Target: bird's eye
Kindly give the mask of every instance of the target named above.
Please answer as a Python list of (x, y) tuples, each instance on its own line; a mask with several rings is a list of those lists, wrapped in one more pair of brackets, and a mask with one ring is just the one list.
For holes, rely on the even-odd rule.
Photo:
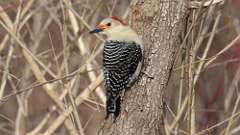
[(107, 26), (111, 26), (111, 23), (107, 23)]

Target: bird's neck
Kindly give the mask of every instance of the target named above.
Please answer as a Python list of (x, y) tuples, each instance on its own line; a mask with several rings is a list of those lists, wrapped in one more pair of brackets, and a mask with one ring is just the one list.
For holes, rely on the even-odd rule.
[(137, 35), (135, 31), (134, 31), (130, 28), (127, 26), (121, 26), (123, 27), (118, 27), (111, 31), (111, 32), (112, 33), (107, 35), (107, 40), (114, 40), (122, 42), (135, 42), (139, 44), (142, 44), (142, 42), (138, 35)]

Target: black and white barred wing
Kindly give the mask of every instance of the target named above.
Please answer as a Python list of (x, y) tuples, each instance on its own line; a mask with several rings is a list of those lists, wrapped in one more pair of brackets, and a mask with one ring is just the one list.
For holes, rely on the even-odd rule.
[(119, 42), (115, 42), (111, 41), (113, 42), (106, 42), (106, 44), (104, 48), (104, 51), (103, 60), (105, 77), (107, 85), (108, 86), (119, 88), (124, 86), (128, 83), (130, 78), (135, 72), (139, 62), (142, 60), (142, 53), (141, 49), (139, 45), (133, 42), (127, 43)]
[(119, 114), (120, 110), (121, 97), (120, 97), (127, 86), (131, 78), (135, 72), (137, 68), (138, 64), (142, 59), (142, 51), (139, 45), (133, 42), (118, 42), (113, 41), (109, 42), (106, 42), (103, 55), (104, 73), (105, 83), (107, 91), (107, 118), (109, 113), (114, 113), (115, 117)]

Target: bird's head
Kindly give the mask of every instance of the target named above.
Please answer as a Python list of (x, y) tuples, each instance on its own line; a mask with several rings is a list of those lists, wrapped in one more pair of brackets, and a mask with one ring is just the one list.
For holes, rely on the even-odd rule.
[(120, 19), (116, 17), (109, 17), (104, 19), (98, 24), (94, 30), (90, 31), (90, 33), (99, 33), (107, 36), (107, 40), (127, 41), (135, 41), (135, 42), (140, 44), (141, 43), (141, 39), (138, 36), (135, 31), (130, 28), (129, 25)]
[(112, 33), (112, 32), (116, 30), (116, 32), (119, 28), (128, 26), (127, 23), (124, 22), (120, 19), (116, 17), (108, 17), (110, 18), (106, 18), (101, 21), (96, 27), (94, 30), (90, 31), (91, 34), (96, 33), (98, 33), (103, 34), (107, 36)]

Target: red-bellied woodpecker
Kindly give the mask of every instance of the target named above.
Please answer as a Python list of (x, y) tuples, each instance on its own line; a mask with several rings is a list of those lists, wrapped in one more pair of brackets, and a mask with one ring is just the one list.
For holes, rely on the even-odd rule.
[(106, 115), (106, 120), (109, 116), (109, 114), (114, 114), (115, 119), (119, 114), (121, 110), (121, 102), (127, 88), (131, 87), (136, 80), (140, 72), (142, 64), (143, 56), (143, 50), (144, 48), (141, 40), (134, 30), (133, 30), (125, 23), (117, 17), (111, 17), (103, 20), (98, 24), (96, 29), (89, 32), (92, 33), (100, 33), (106, 35), (107, 37), (104, 47), (103, 56), (103, 65), (105, 84), (107, 94), (106, 110), (107, 114)]

